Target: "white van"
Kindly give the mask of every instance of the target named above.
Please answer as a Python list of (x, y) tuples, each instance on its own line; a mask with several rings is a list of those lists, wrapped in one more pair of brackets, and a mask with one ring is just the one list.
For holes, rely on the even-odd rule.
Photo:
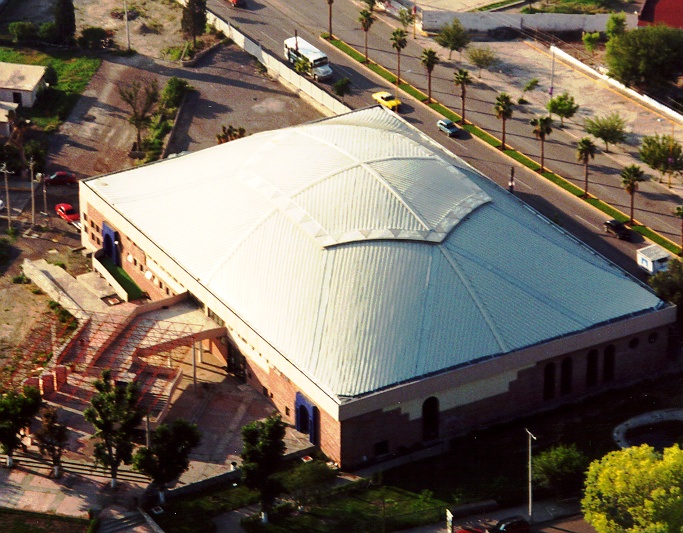
[(284, 56), (293, 65), (302, 57), (306, 58), (309, 62), (311, 66), (309, 74), (316, 80), (324, 80), (331, 77), (333, 72), (329, 64), (329, 60), (325, 54), (300, 37), (292, 37), (284, 40)]

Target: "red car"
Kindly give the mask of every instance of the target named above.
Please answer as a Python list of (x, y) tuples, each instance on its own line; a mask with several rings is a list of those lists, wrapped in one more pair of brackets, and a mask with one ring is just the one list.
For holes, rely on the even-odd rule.
[(56, 185), (77, 184), (79, 181), (77, 177), (74, 173), (67, 171), (59, 171), (44, 179), (46, 185)]
[(56, 213), (64, 220), (70, 223), (73, 222), (79, 221), (80, 217), (79, 213), (69, 204), (63, 203), (55, 205), (55, 209)]

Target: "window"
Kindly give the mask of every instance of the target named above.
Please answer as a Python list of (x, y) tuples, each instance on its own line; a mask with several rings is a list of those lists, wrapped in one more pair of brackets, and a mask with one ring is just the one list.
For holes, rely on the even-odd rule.
[(86, 220), (87, 222), (88, 218), (87, 215), (84, 211), (83, 216), (84, 220)]
[(290, 415), (290, 409), (289, 407), (285, 407), (285, 415), (289, 417)]
[(439, 437), (439, 400), (435, 397), (429, 397), (424, 402), (422, 408), (422, 418), (423, 440), (431, 440)]
[(594, 349), (589, 352), (587, 357), (586, 378), (586, 386), (589, 387), (595, 386), (598, 382), (598, 351)]
[(572, 358), (565, 358), (561, 364), (560, 392), (560, 394), (565, 395), (571, 393), (572, 389)]
[(267, 397), (268, 397), (269, 393), (268, 394), (268, 389), (265, 387), (263, 387), (262, 390), (263, 395)]
[(549, 400), (555, 398), (555, 363), (551, 362), (545, 366), (544, 371), (544, 377), (543, 400)]
[(614, 345), (609, 345), (604, 349), (603, 368), (603, 382), (610, 382), (614, 380), (615, 374), (615, 349)]

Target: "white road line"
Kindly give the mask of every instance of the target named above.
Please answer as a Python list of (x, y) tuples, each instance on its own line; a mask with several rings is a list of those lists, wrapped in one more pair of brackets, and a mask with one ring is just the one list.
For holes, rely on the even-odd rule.
[(601, 227), (596, 225), (582, 217), (578, 215), (575, 215), (575, 219), (576, 218), (582, 221), (586, 224), (598, 230), (601, 230)]

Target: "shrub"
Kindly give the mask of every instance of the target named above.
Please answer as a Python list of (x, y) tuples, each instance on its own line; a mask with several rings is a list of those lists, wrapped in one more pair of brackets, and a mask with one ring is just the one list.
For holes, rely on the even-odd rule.
[(108, 38), (108, 31), (100, 27), (87, 27), (82, 30), (81, 35), (78, 39), (78, 44), (81, 48), (88, 49), (96, 49), (102, 47), (102, 42)]
[(14, 42), (21, 42), (33, 39), (38, 35), (38, 30), (35, 24), (31, 22), (13, 22), (9, 24), (9, 31), (12, 36)]
[(17, 284), (28, 284), (32, 281), (24, 274), (22, 273), (12, 278), (12, 283)]
[(52, 21), (41, 24), (38, 30), (38, 35), (37, 33), (39, 39), (47, 42), (52, 43), (56, 42), (58, 38), (56, 25), (54, 21)]
[(167, 108), (177, 108), (182, 101), (183, 97), (188, 91), (192, 90), (192, 86), (187, 81), (174, 76), (168, 80), (161, 96), (161, 105)]

